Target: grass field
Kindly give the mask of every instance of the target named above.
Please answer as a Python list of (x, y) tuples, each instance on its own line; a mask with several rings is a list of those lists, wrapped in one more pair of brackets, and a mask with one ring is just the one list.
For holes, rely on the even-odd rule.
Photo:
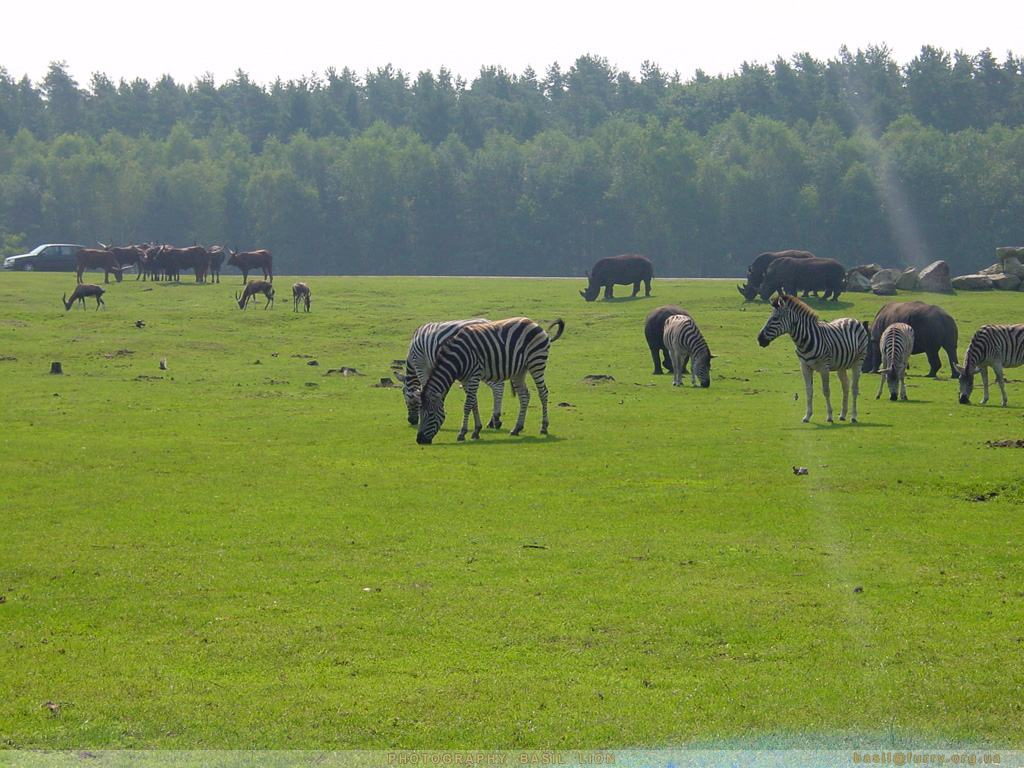
[[(813, 422), (803, 425), (803, 380), (788, 336), (761, 350), (754, 339), (769, 313), (763, 302), (744, 304), (730, 281), (655, 280), (653, 298), (583, 302), (580, 280), (312, 277), (313, 312), (293, 314), (283, 276), (275, 309), (236, 309), (237, 274), (219, 285), (110, 283), (104, 311), (63, 310), (58, 298), (75, 284), (72, 275), (0, 273), (0, 482), (0, 745), (16, 749), (658, 748), (697, 745), (1024, 747), (1024, 596), (1021, 450), (985, 443), (1024, 438), (1024, 387), (1010, 370), (1009, 406), (959, 406), (944, 356), (938, 380), (927, 379), (924, 356), (913, 358), (906, 404), (874, 399), (879, 377), (863, 376), (859, 423), (827, 425), (818, 384)], [(479, 441), (456, 443), (463, 393), (452, 390), (445, 427), (430, 446), (417, 446), (398, 388), (377, 387), (422, 321), (517, 315), (567, 323), (550, 356), (551, 435), (539, 436), (540, 410), (532, 405), (522, 437), (486, 430)], [(642, 328), (646, 312), (668, 302), (689, 308), (716, 357), (710, 389), (672, 388), (670, 376), (653, 376)], [(961, 356), (978, 325), (1024, 320), (1024, 294), (902, 295), (944, 305), (959, 323)], [(846, 293), (839, 303), (813, 303), (823, 317), (871, 318), (885, 299)], [(507, 431), (517, 406), (510, 395), (505, 406)]]

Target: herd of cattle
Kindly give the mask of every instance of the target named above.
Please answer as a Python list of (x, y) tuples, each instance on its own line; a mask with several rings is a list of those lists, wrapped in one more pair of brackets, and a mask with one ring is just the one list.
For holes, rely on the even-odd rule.
[[(268, 250), (238, 252), (219, 246), (209, 249), (198, 245), (182, 248), (165, 245), (134, 245), (119, 247), (100, 243), (101, 249), (82, 248), (76, 254), (77, 285), (69, 299), (65, 292), (62, 301), (67, 311), (78, 301), (84, 309), (86, 298), (95, 298), (97, 310), (106, 305), (102, 297), (106, 290), (102, 286), (83, 282), (83, 274), (88, 269), (103, 269), (105, 283), (109, 283), (110, 274), (114, 274), (116, 282), (121, 282), (125, 271), (133, 268), (137, 270), (137, 280), (178, 281), (182, 272), (193, 270), (196, 282), (219, 282), (223, 263), (241, 270), (244, 287), (234, 298), (240, 309), (244, 309), (257, 296), (262, 295), (266, 298), (265, 309), (273, 305), (275, 292), (273, 285), (273, 256)], [(305, 282), (293, 284), (293, 310), (297, 312), (301, 305), (308, 313), (311, 306), (311, 290)], [(263, 279), (248, 280), (249, 272), (262, 272)]]
[[(845, 287), (846, 272), (840, 263), (802, 251), (786, 251), (759, 255), (748, 268), (747, 282), (737, 288), (745, 299), (771, 299), (773, 311), (756, 338), (762, 347), (787, 333), (793, 339), (806, 386), (806, 423), (813, 413), (813, 374), (820, 374), (828, 422), (833, 422), (829, 377), (834, 370), (843, 386), (842, 420), (856, 421), (859, 378), (863, 371), (882, 374), (877, 399), (888, 382), (891, 400), (906, 399), (905, 376), (910, 355), (926, 354), (932, 378), (941, 367), (939, 352), (944, 350), (960, 385), (959, 402), (968, 404), (976, 375), (980, 373), (984, 391), (982, 405), (988, 401), (988, 368), (992, 368), (1006, 406), (1004, 369), (1024, 365), (1024, 325), (984, 325), (973, 335), (961, 367), (957, 359), (958, 330), (954, 319), (941, 307), (918, 301), (886, 303), (870, 323), (845, 317), (825, 323), (796, 294), (812, 292), (835, 302)], [(481, 318), (424, 324), (413, 335), (401, 379), (410, 423), (418, 426), (417, 441), (429, 445), (445, 420), (444, 402), (455, 381), (461, 381), (466, 394), (459, 441), (466, 438), (470, 413), (476, 422), (471, 438), (477, 438), (482, 427), (476, 396), (481, 380), (494, 391), (494, 409), (488, 426), (499, 429), (504, 382), (510, 380), (521, 404), (514, 435), (522, 431), (530, 396), (525, 376), (533, 377), (543, 409), (541, 434), (548, 432), (547, 393), (544, 376), (550, 345), (564, 333), (565, 321), (555, 320), (547, 330), (525, 317), (494, 322)], [(70, 299), (63, 297), (65, 308), (93, 296), (101, 307), (104, 288), (80, 282), (85, 269), (100, 268), (120, 282), (123, 270), (138, 264), (140, 279), (175, 279), (183, 269), (194, 269), (197, 281), (218, 280), (223, 259), (243, 272), (244, 291), (235, 298), (241, 310), (257, 295), (265, 295), (267, 309), (274, 301), (272, 258), (268, 251), (238, 253), (219, 248), (152, 246), (131, 246), (127, 248), (82, 249), (78, 255), (78, 285)], [(689, 364), (693, 386), (710, 387), (711, 351), (693, 317), (680, 306), (666, 305), (649, 312), (644, 329), (656, 373), (671, 372), (674, 386), (681, 386)], [(589, 302), (599, 297), (613, 298), (613, 285), (632, 285), (634, 298), (643, 284), (650, 297), (653, 266), (645, 256), (628, 254), (600, 259), (587, 274), (588, 287), (579, 293)], [(310, 289), (304, 282), (293, 285), (293, 309), (310, 308)], [(263, 270), (264, 280), (248, 280), (249, 271)]]

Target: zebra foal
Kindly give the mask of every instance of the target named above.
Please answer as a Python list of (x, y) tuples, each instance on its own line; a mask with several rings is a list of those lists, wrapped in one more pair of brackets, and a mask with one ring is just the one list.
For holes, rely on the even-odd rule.
[(905, 378), (910, 356), (914, 346), (914, 330), (907, 323), (893, 323), (885, 329), (879, 341), (880, 363), (880, 382), (876, 399), (880, 398), (884, 385), (888, 383), (891, 401), (907, 400)]
[(696, 388), (698, 378), (702, 388), (710, 387), (711, 352), (698, 327), (689, 315), (672, 315), (665, 320), (663, 335), (664, 345), (670, 356), (673, 374), (673, 386), (682, 386), (682, 378), (687, 358), (691, 358), (691, 383)]
[(962, 366), (957, 372), (959, 376), (959, 404), (968, 404), (973, 388), (975, 374), (980, 372), (983, 386), (982, 406), (989, 400), (988, 371), (989, 366), (994, 371), (1002, 396), (1002, 406), (1008, 405), (1003, 370), (1024, 365), (1024, 323), (1012, 325), (986, 325), (977, 330), (971, 340)]
[(835, 370), (843, 387), (843, 401), (840, 420), (846, 420), (850, 390), (848, 371), (852, 370), (852, 401), (851, 422), (857, 422), (857, 401), (862, 363), (867, 353), (869, 337), (867, 331), (861, 322), (851, 318), (840, 318), (827, 323), (820, 321), (817, 314), (807, 305), (796, 297), (785, 294), (772, 299), (773, 311), (757, 338), (759, 344), (766, 348), (775, 338), (788, 333), (793, 339), (805, 382), (807, 407), (803, 422), (809, 421), (813, 411), (813, 374), (816, 370), (820, 375), (827, 408), (827, 422), (833, 423), (833, 411), (830, 400), (829, 373)]
[[(409, 424), (415, 425), (419, 424), (422, 386), (433, 369), (438, 350), (446, 341), (467, 325), (479, 324), (491, 322), (485, 318), (472, 318), (441, 322), (432, 322), (422, 325), (414, 331), (406, 358), (406, 370), (404, 375), (396, 373), (396, 378), (402, 383)], [(494, 404), (488, 428), (500, 429), (502, 424), (501, 419), (501, 411), (504, 389), (504, 381), (487, 381), (494, 394)]]
[(524, 317), (518, 317), (495, 322), (466, 325), (439, 347), (433, 369), (423, 385), (417, 443), (430, 444), (445, 420), (444, 400), (456, 380), (462, 381), (466, 396), (462, 428), (457, 439), (464, 440), (468, 427), (469, 413), (473, 413), (475, 425), (471, 438), (477, 440), (482, 427), (477, 404), (477, 391), (480, 381), (510, 381), (520, 401), (520, 411), (517, 422), (510, 434), (518, 435), (524, 426), (530, 395), (526, 382), (527, 372), (534, 380), (542, 405), (542, 421), (541, 434), (547, 434), (548, 423), (547, 398), (548, 392), (544, 376), (550, 344), (562, 335), (565, 325), (563, 320), (557, 318), (548, 329), (559, 327), (552, 337), (538, 324)]

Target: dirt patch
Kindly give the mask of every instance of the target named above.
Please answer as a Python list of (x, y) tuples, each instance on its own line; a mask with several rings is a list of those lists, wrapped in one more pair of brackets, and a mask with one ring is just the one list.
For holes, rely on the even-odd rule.
[(580, 383), (591, 385), (594, 385), (600, 383), (605, 383), (614, 382), (615, 380), (611, 375), (595, 374), (593, 375), (588, 375), (584, 376)]
[(1003, 440), (1001, 441), (986, 441), (985, 443), (988, 447), (995, 448), (1013, 447), (1020, 448), (1024, 448), (1024, 440)]

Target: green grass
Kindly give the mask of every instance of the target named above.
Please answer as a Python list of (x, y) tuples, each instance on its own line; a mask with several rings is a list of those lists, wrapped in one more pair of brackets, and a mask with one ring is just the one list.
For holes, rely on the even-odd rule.
[[(275, 310), (237, 310), (237, 275), (218, 285), (125, 283), (108, 285), (106, 312), (63, 310), (57, 298), (74, 285), (67, 275), (0, 274), (0, 371), (4, 411), (0, 442), (0, 744), (17, 749), (611, 748), (738, 744), (1024, 747), (1022, 486), (1019, 449), (987, 447), (986, 441), (1024, 438), (1024, 389), (1010, 371), (1009, 406), (960, 407), (946, 367), (931, 381), (923, 357), (914, 357), (906, 404), (874, 399), (878, 376), (863, 376), (859, 424), (826, 425), (818, 383), (812, 424), (803, 424), (803, 381), (788, 336), (761, 350), (754, 339), (769, 313), (763, 303), (744, 304), (730, 282), (657, 280), (652, 299), (583, 302), (577, 280), (386, 278), (311, 278), (313, 313), (292, 313), (283, 277)], [(448, 420), (432, 446), (417, 446), (398, 388), (376, 387), (422, 321), (478, 316), (567, 320), (550, 357), (551, 435), (539, 436), (539, 409), (531, 407), (522, 437), (486, 430), (478, 442), (456, 443), (463, 394), (449, 395)], [(710, 389), (672, 388), (670, 376), (653, 377), (642, 328), (645, 313), (665, 302), (689, 308), (716, 357)], [(1021, 294), (904, 295), (944, 305), (959, 322), (962, 352), (979, 324), (1021, 320)], [(883, 298), (846, 294), (838, 304), (815, 304), (824, 317), (872, 318)], [(609, 374), (615, 381), (588, 385), (587, 374)], [(517, 405), (510, 396), (504, 411), (510, 428)], [(346, 365), (366, 376), (327, 374)], [(64, 376), (48, 375), (52, 361), (62, 361)]]

